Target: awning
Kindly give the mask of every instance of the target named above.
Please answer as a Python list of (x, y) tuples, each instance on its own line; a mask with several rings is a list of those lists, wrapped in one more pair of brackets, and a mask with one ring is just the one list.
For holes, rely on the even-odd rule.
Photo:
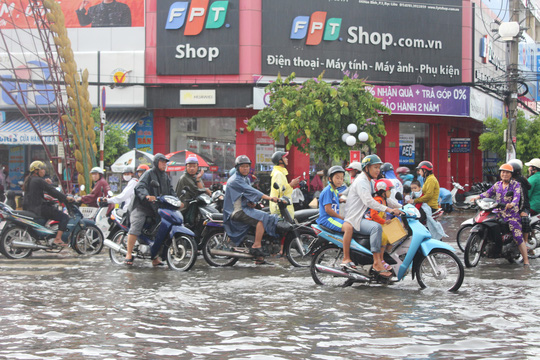
[[(0, 125), (0, 144), (15, 145), (21, 145), (42, 144), (39, 137), (30, 124), (27, 119), (19, 115), (10, 121)], [(144, 111), (119, 111), (117, 112), (106, 112), (106, 119), (107, 123), (117, 125), (124, 131), (129, 131), (137, 124), (139, 120), (148, 114)], [(36, 127), (47, 145), (56, 145), (58, 138), (58, 129), (57, 124), (53, 122), (48, 118), (38, 119), (33, 121)], [(100, 124), (96, 124), (97, 129)]]

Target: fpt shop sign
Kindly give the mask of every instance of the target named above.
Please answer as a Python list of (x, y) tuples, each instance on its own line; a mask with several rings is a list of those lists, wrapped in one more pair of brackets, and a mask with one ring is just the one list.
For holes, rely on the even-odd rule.
[(216, 1), (204, 0), (178, 1), (170, 0), (159, 0), (157, 4), (157, 75), (200, 75), (239, 74), (239, 0)]
[(324, 70), (326, 78), (340, 79), (345, 74), (354, 75), (374, 81), (400, 81), (414, 83), (461, 83), (462, 45), (462, 6), (454, 0), (434, 0), (427, 2), (408, 0), (393, 1), (377, 0), (334, 1), (322, 0), (263, 0), (262, 55), (262, 75), (270, 75), (295, 73), (300, 77), (319, 76)]

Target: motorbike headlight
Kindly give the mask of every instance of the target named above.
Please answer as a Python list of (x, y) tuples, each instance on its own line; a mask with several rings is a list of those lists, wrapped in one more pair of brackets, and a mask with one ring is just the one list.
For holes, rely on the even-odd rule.
[(181, 207), (182, 202), (176, 197), (168, 195), (163, 197), (166, 202), (170, 205), (174, 207)]
[(414, 205), (410, 205), (410, 204), (406, 206), (405, 207), (403, 210), (406, 214), (407, 216), (416, 218), (420, 218), (421, 216), (419, 211)]

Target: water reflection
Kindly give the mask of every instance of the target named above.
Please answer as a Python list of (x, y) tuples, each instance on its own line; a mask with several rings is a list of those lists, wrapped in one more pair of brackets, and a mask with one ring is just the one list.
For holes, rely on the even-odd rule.
[[(341, 289), (316, 286), (305, 269), (291, 269), (286, 260), (277, 260), (274, 267), (257, 267), (245, 262), (232, 268), (220, 269), (210, 268), (200, 258), (193, 271), (182, 273), (152, 268), (141, 262), (131, 269), (112, 266), (106, 254), (90, 258), (80, 258), (71, 253), (48, 255), (37, 252), (30, 260), (10, 261), (0, 257), (0, 334), (2, 338), (0, 357), (12, 359), (144, 358), (237, 359), (334, 359), (338, 358), (407, 359), (482, 359), (533, 358), (539, 353), (537, 325), (539, 319), (537, 290), (540, 285), (536, 260), (532, 261), (533, 269), (529, 270), (497, 260), (483, 262), (476, 268), (467, 270), (464, 284), (457, 294), (426, 289), (419, 290), (417, 282), (409, 279), (391, 286), (360, 285)], [(457, 216), (447, 223), (453, 237), (461, 218)]]

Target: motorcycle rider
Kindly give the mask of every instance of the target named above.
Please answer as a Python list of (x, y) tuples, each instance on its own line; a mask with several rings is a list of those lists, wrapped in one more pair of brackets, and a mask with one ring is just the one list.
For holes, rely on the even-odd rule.
[[(432, 212), (438, 211), (438, 206), (439, 190), (440, 188), (439, 183), (433, 173), (433, 164), (428, 161), (423, 161), (419, 163), (416, 169), (420, 177), (424, 178), (424, 183), (422, 186), (422, 196), (410, 201), (412, 203), (416, 204), (421, 203), (425, 203), (431, 208)], [(425, 222), (426, 216), (426, 209), (420, 208), (421, 218), (421, 222)]]
[[(202, 169), (199, 173), (199, 163), (198, 158), (194, 155), (189, 155), (186, 159), (186, 169), (184, 174), (180, 178), (177, 184), (176, 189), (176, 193), (179, 198), (183, 204), (186, 204), (197, 197), (200, 189), (205, 189), (205, 192), (210, 196), (212, 195), (211, 190), (203, 188), (205, 187), (201, 179), (204, 173)], [(180, 194), (185, 190), (186, 190), (184, 194)]]
[(126, 186), (121, 193), (113, 197), (106, 199), (107, 203), (112, 204), (120, 204), (124, 203), (122, 210), (128, 210), (134, 196), (134, 189), (138, 182), (138, 178), (133, 176), (134, 175), (132, 166), (129, 166), (124, 168), (122, 175), (123, 176), (123, 180), (128, 182)]
[(144, 164), (142, 164), (138, 166), (136, 171), (138, 179), (140, 179), (145, 172), (150, 169), (148, 165)]
[(529, 176), (528, 180), (532, 188), (528, 191), (528, 195), (530, 202), (531, 214), (534, 215), (540, 213), (540, 158), (533, 158), (532, 160), (525, 164), (528, 168)]
[(399, 201), (396, 199), (396, 195), (399, 191), (399, 193), (403, 194), (403, 185), (401, 181), (399, 180), (395, 174), (394, 169), (391, 163), (387, 162), (385, 162), (381, 167), (381, 173), (384, 177), (385, 178), (390, 180), (393, 184), (393, 188), (391, 192), (391, 197), (394, 201), (398, 202)]
[(383, 163), (377, 155), (373, 154), (365, 157), (362, 161), (362, 172), (355, 180), (352, 184), (347, 201), (348, 205), (347, 213), (342, 228), (344, 233), (343, 240), (343, 254), (342, 267), (349, 269), (357, 269), (350, 257), (350, 244), (352, 239), (353, 229), (364, 235), (370, 235), (370, 249), (373, 254), (373, 265), (372, 270), (381, 276), (388, 278), (392, 276), (391, 272), (385, 269), (382, 260), (383, 260), (381, 251), (382, 229), (381, 225), (373, 221), (365, 219), (364, 215), (368, 209), (389, 212), (397, 216), (401, 213), (400, 209), (401, 205), (392, 199), (388, 199), (388, 204), (394, 208), (384, 206), (373, 199), (372, 195), (374, 192), (374, 184), (380, 173), (380, 168)]
[(56, 189), (49, 183), (42, 178), (45, 176), (46, 168), (45, 163), (39, 161), (35, 161), (30, 164), (30, 175), (25, 179), (24, 186), (25, 195), (23, 201), (23, 210), (30, 211), (43, 218), (50, 220), (55, 220), (59, 221), (59, 229), (54, 240), (54, 243), (61, 246), (68, 246), (63, 242), (61, 238), (67, 227), (69, 216), (48, 203), (44, 201), (44, 192), (64, 203), (68, 201), (70, 202), (74, 201), (73, 197), (65, 195)]
[[(509, 164), (507, 163), (500, 166), (499, 171), (501, 180), (494, 184), (490, 189), (472, 199), (476, 200), (480, 198), (494, 198), (499, 204), (505, 204), (505, 208), (500, 212), (500, 216), (508, 223), (514, 239), (518, 245), (518, 248), (523, 258), (524, 265), (529, 267), (529, 263), (526, 245), (523, 240), (520, 210), (519, 210), (522, 194), (521, 184), (511, 177), (515, 169)], [(513, 197), (510, 199), (505, 195), (510, 192), (513, 192)]]
[[(127, 253), (124, 261), (126, 265), (133, 265), (132, 252), (137, 238), (141, 233), (147, 216), (153, 217), (157, 216), (151, 204), (156, 201), (157, 196), (169, 195), (176, 196), (176, 194), (165, 171), (169, 160), (162, 154), (159, 153), (155, 155), (153, 162), (154, 165), (152, 169), (146, 171), (135, 187), (135, 196), (132, 203), (130, 211), (130, 226), (127, 241)], [(152, 259), (152, 266), (158, 266), (163, 265), (158, 255), (156, 258)], [(159, 188), (154, 188), (151, 184), (152, 179), (159, 183)]]
[(91, 193), (82, 197), (81, 202), (89, 206), (94, 207), (99, 207), (98, 200), (99, 198), (107, 196), (108, 192), (110, 191), (110, 187), (105, 178), (104, 177), (104, 171), (99, 167), (93, 167), (90, 172), (94, 185)]
[(340, 166), (332, 166), (328, 172), (329, 185), (326, 186), (321, 193), (319, 199), (319, 216), (316, 221), (318, 224), (337, 232), (343, 232), (344, 217), (340, 213), (340, 202), (338, 188), (343, 186), (345, 170)]
[(249, 174), (251, 167), (251, 160), (245, 155), (239, 155), (235, 161), (235, 166), (236, 172), (227, 180), (223, 210), (223, 215), (224, 225), (226, 232), (233, 242), (237, 244), (241, 242), (252, 226), (256, 228), (255, 239), (252, 247), (249, 251), (256, 259), (256, 264), (264, 264), (264, 257), (268, 255), (261, 250), (262, 244), (262, 239), (265, 230), (271, 236), (276, 237), (276, 228), (278, 217), (254, 208), (255, 204), (262, 199), (269, 200), (276, 202), (280, 199), (276, 197), (271, 197), (252, 187), (249, 178)]

